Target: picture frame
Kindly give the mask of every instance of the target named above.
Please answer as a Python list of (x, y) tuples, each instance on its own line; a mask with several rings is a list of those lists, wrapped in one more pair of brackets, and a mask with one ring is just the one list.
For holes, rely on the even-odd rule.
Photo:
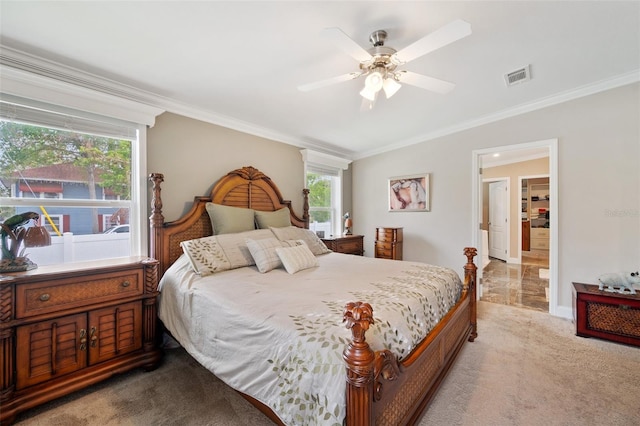
[(430, 175), (426, 173), (392, 177), (388, 179), (388, 211), (393, 212), (426, 212), (430, 211)]

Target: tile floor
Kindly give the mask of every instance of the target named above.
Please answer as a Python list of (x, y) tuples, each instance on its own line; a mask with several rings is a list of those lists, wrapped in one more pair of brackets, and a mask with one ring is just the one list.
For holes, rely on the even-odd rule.
[[(483, 295), (480, 300), (548, 312), (548, 288), (549, 280), (541, 277), (540, 269), (548, 270), (549, 266), (548, 250), (537, 250), (522, 253), (522, 264), (509, 264), (503, 261), (491, 258), (489, 264), (484, 268), (482, 277)], [(543, 270), (542, 276), (546, 275)]]

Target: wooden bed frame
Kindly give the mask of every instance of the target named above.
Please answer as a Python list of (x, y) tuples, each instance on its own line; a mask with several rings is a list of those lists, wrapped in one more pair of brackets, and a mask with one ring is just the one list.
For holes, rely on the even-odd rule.
[[(343, 352), (347, 372), (346, 409), (346, 425), (403, 425), (416, 423), (451, 367), (465, 341), (473, 341), (477, 336), (476, 311), (476, 267), (473, 261), (477, 249), (468, 247), (463, 250), (468, 262), (464, 265), (464, 288), (460, 300), (408, 357), (399, 362), (391, 352), (384, 350), (374, 352), (365, 340), (366, 330), (374, 324), (372, 306), (362, 302), (350, 303), (345, 307), (343, 320), (352, 333), (352, 339)], [(159, 277), (183, 253), (179, 242), (211, 235), (212, 231), (210, 220), (205, 208), (207, 202), (266, 211), (274, 211), (287, 206), (291, 210), (291, 224), (308, 229), (309, 222), (308, 189), (303, 189), (304, 203), (302, 217), (297, 216), (291, 207), (291, 202), (283, 199), (279, 190), (269, 177), (253, 167), (243, 167), (227, 174), (216, 183), (208, 197), (195, 197), (191, 208), (182, 218), (165, 224), (162, 212), (161, 185), (164, 175), (157, 173), (150, 174), (149, 179), (153, 184), (150, 223), (150, 255), (159, 261)], [(242, 394), (277, 424), (283, 424), (270, 408), (249, 396)]]

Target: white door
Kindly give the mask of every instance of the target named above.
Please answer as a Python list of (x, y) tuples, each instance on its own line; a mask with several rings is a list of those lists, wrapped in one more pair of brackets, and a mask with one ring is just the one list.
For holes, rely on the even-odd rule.
[(495, 258), (505, 261), (507, 260), (507, 238), (508, 216), (507, 207), (508, 203), (507, 196), (507, 181), (497, 181), (489, 184), (489, 235), (488, 239), (489, 251), (489, 256)]

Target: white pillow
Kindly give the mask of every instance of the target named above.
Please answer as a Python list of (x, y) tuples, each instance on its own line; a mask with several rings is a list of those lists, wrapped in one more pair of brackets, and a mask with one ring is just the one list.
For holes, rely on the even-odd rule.
[(249, 251), (260, 273), (265, 273), (283, 265), (276, 252), (276, 248), (282, 247), (282, 243), (274, 237), (258, 240), (246, 239), (246, 243)]
[(203, 276), (210, 275), (217, 272), (232, 269), (231, 264), (224, 251), (219, 244), (216, 236), (212, 236), (181, 242), (180, 244), (188, 258), (194, 272)]
[(231, 264), (232, 269), (247, 266), (254, 265), (255, 263), (246, 243), (247, 238), (257, 240), (268, 238), (273, 238), (273, 233), (267, 229), (265, 230), (256, 230), (232, 234), (222, 234), (216, 236), (219, 244), (225, 253)]
[(292, 247), (284, 247), (276, 248), (275, 250), (285, 268), (289, 274), (293, 274), (299, 271), (319, 266), (318, 260), (306, 245), (299, 245)]
[(280, 228), (270, 227), (271, 230), (280, 241), (295, 240), (303, 240), (314, 255), (319, 255), (331, 252), (317, 235), (312, 231), (308, 229), (295, 227), (294, 225), (289, 227), (284, 227)]

